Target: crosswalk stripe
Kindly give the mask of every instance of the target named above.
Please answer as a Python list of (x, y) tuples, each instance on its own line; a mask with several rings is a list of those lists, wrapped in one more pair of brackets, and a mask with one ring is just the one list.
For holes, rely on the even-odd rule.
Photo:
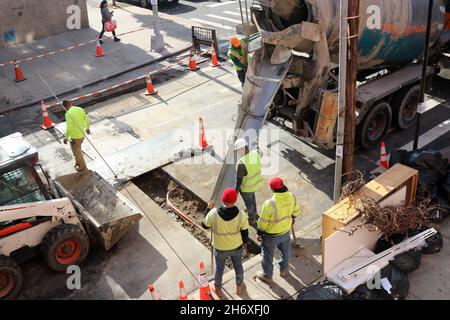
[(214, 18), (221, 20), (232, 22), (237, 24), (241, 24), (241, 21), (225, 17), (219, 16), (213, 14), (209, 14), (206, 16)]
[[(439, 137), (445, 134), (449, 131), (450, 131), (450, 119), (447, 119), (447, 120), (441, 123), (432, 129), (425, 133), (420, 136), (419, 141), (418, 148), (422, 148), (422, 147), (427, 145), (435, 140)], [(413, 147), (413, 141), (411, 141), (411, 142), (407, 144), (400, 148), (399, 149), (403, 150), (412, 151)]]
[(212, 4), (206, 6), (208, 7), (217, 7), (227, 5), (235, 2), (231, 1), (228, 1), (227, 2), (223, 2)]
[(234, 30), (234, 28), (232, 27), (209, 21), (196, 18), (191, 18), (191, 20), (198, 22), (202, 24), (209, 25), (219, 28), (227, 30)]

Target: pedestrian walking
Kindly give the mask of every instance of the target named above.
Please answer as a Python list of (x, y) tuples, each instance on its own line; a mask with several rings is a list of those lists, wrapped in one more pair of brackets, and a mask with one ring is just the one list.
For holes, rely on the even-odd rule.
[(244, 201), (248, 215), (249, 223), (254, 226), (256, 226), (257, 218), (257, 208), (255, 192), (262, 188), (264, 185), (261, 173), (261, 159), (259, 151), (257, 149), (250, 151), (246, 139), (237, 139), (235, 143), (235, 150), (240, 160), (237, 167), (236, 183), (235, 190), (240, 193)]
[(232, 36), (230, 39), (230, 43), (228, 52), (228, 56), (234, 64), (237, 74), (242, 86), (244, 86), (247, 71), (248, 67), (248, 53), (247, 44), (245, 39), (240, 40), (237, 36)]
[(87, 170), (87, 167), (84, 158), (82, 150), (82, 144), (84, 140), (85, 134), (90, 134), (90, 122), (85, 111), (81, 107), (73, 106), (71, 102), (67, 100), (63, 100), (63, 105), (66, 111), (65, 118), (67, 127), (64, 142), (66, 144), (70, 141), (71, 149), (75, 159), (75, 167), (76, 171), (83, 171)]
[[(100, 5), (101, 12), (102, 18), (102, 30), (99, 36), (99, 39), (103, 39), (102, 38), (106, 30), (105, 25), (107, 22), (111, 22), (112, 20), (113, 15), (113, 11), (109, 11), (108, 6), (107, 0), (103, 0)], [(115, 30), (113, 30), (112, 33), (114, 37), (114, 41), (117, 42), (121, 40), (116, 36)], [(103, 44), (103, 40), (100, 40), (100, 43)]]
[(261, 248), (262, 256), (262, 271), (257, 272), (256, 277), (262, 281), (269, 284), (273, 282), (272, 278), (273, 274), (273, 260), (275, 248), (278, 248), (281, 252), (282, 259), (280, 263), (280, 276), (285, 277), (290, 276), (288, 271), (290, 252), (290, 231), (296, 217), (300, 216), (300, 209), (296, 197), (288, 189), (281, 178), (276, 177), (270, 180), (269, 184), (273, 193), (273, 197), (263, 203), (261, 215), (258, 221), (258, 227), (257, 232), (258, 236), (258, 240), (262, 242)]
[(203, 221), (202, 226), (206, 229), (212, 229), (212, 244), (214, 251), (215, 262), (214, 291), (221, 300), (224, 296), (222, 289), (222, 280), (225, 268), (226, 259), (230, 258), (232, 262), (236, 278), (236, 294), (241, 295), (245, 294), (244, 272), (242, 259), (244, 246), (246, 247), (248, 239), (248, 223), (247, 216), (241, 212), (235, 205), (238, 195), (234, 189), (228, 188), (222, 192), (222, 199), (223, 205), (215, 209), (212, 200), (208, 205), (208, 212)]

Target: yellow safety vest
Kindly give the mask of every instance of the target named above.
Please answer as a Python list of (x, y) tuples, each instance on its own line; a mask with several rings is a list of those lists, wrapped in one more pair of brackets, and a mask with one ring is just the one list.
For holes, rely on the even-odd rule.
[(239, 160), (245, 165), (247, 171), (247, 175), (243, 179), (240, 190), (245, 193), (250, 193), (255, 192), (260, 189), (263, 185), (263, 178), (261, 174), (261, 159), (259, 154), (257, 150), (253, 150)]
[(203, 224), (212, 229), (213, 236), (212, 243), (213, 247), (218, 250), (225, 251), (233, 250), (237, 248), (243, 244), (241, 233), (241, 230), (245, 230), (248, 229), (248, 221), (246, 217), (240, 212), (234, 219), (227, 221), (224, 220), (220, 217), (217, 209), (212, 209), (203, 220)]
[(283, 193), (275, 193), (272, 198), (266, 201), (265, 202), (262, 207), (262, 212), (257, 224), (259, 229), (270, 234), (283, 234), (290, 231), (292, 224), (292, 219), (300, 215), (300, 209), (295, 196), (290, 192)]

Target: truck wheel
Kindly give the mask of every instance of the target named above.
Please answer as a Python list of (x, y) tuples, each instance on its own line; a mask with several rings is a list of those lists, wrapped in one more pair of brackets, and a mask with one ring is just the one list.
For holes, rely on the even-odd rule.
[(89, 250), (89, 239), (85, 232), (82, 229), (75, 225), (69, 224), (63, 224), (57, 226), (48, 232), (41, 243), (41, 254), (44, 259), (50, 268), (56, 271), (61, 272), (66, 271), (67, 267), (71, 265), (80, 265), (87, 255)]
[(394, 118), (395, 123), (399, 128), (404, 130), (410, 128), (415, 124), (417, 116), (417, 108), (420, 98), (420, 87), (421, 86), (417, 85), (412, 87), (403, 89), (396, 94), (392, 102)]
[(0, 300), (9, 300), (14, 298), (22, 291), (23, 283), (23, 276), (21, 272), (20, 267), (9, 257), (0, 254)]
[(357, 136), (361, 145), (364, 149), (369, 150), (374, 148), (378, 146), (385, 137), (391, 125), (392, 119), (392, 110), (390, 105), (386, 102), (380, 102), (371, 109), (369, 113), (365, 116), (364, 120), (360, 123), (358, 127)]

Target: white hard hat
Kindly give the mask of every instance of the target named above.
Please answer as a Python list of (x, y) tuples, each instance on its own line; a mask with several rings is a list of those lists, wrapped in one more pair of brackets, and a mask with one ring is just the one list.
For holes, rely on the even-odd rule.
[(240, 138), (236, 140), (234, 146), (234, 150), (238, 150), (243, 148), (247, 146), (247, 143), (245, 139)]

